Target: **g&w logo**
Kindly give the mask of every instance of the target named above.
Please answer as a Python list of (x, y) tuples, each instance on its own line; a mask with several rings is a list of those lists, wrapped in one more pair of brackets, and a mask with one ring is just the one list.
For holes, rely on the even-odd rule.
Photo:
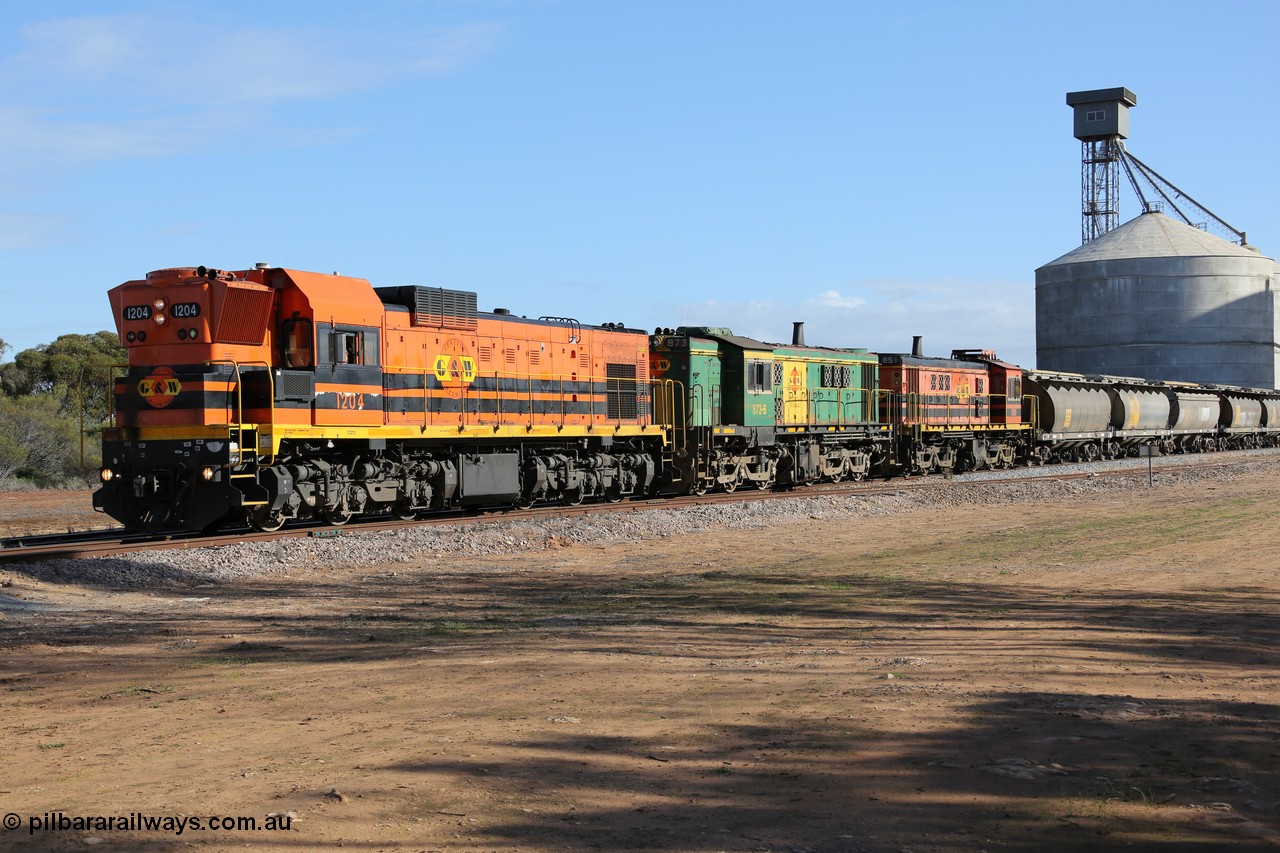
[(166, 367), (158, 367), (151, 374), (139, 382), (137, 387), (139, 395), (153, 407), (160, 408), (168, 406), (180, 392), (182, 387), (181, 383), (174, 375), (172, 368)]

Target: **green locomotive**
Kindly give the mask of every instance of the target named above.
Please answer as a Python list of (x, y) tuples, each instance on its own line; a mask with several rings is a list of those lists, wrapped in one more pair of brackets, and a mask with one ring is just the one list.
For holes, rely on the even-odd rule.
[(700, 494), (712, 488), (730, 492), (747, 485), (760, 489), (809, 483), (819, 480), (863, 479), (879, 465), (890, 445), (890, 429), (877, 421), (878, 357), (864, 349), (838, 349), (805, 346), (799, 327), (791, 345), (780, 345), (734, 335), (728, 328), (682, 327), (658, 331), (650, 338), (651, 377), (670, 386), (666, 398), (675, 409), (660, 420), (674, 424), (672, 483), (677, 489)]

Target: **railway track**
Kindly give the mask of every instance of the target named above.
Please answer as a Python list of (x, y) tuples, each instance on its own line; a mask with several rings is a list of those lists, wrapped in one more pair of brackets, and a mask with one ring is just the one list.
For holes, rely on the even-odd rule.
[[(212, 535), (196, 532), (135, 533), (118, 528), (47, 535), (19, 536), (0, 540), (0, 563), (108, 556), (152, 550), (204, 548), (243, 542), (262, 542), (304, 537), (327, 538), (425, 525), (447, 525), (647, 511), (794, 498), (894, 494), (948, 482), (960, 485), (994, 486), (1049, 480), (1063, 481), (1120, 477), (1147, 477), (1148, 466), (1136, 460), (1123, 460), (1124, 467), (1063, 471), (1052, 468), (1020, 468), (1021, 473), (983, 471), (960, 475), (949, 481), (937, 475), (883, 480), (820, 484), (793, 491), (747, 491), (653, 498), (615, 503), (596, 503), (573, 506), (550, 505), (521, 510), (452, 511), (409, 521), (374, 518), (358, 519), (339, 527), (320, 522), (292, 526), (276, 532), (261, 532), (247, 528), (229, 528)], [(1275, 458), (1280, 450), (1266, 451), (1241, 451), (1208, 456), (1166, 457), (1157, 469), (1161, 474), (1231, 467), (1261, 456)]]

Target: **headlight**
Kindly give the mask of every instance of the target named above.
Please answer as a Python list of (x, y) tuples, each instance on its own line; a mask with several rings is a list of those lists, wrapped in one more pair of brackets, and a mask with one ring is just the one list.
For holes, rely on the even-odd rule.
[(213, 467), (205, 466), (207, 467), (202, 468), (201, 473), (202, 478), (206, 481), (210, 481), (213, 479), (215, 471)]
[(109, 468), (102, 468), (100, 471), (100, 479), (105, 483), (110, 481), (114, 477), (114, 472)]
[(167, 306), (167, 301), (162, 297), (157, 297), (153, 302), (153, 306), (156, 312), (162, 312)]
[(155, 324), (159, 326), (163, 326), (167, 321), (167, 317), (162, 313), (158, 312), (153, 315), (153, 320)]

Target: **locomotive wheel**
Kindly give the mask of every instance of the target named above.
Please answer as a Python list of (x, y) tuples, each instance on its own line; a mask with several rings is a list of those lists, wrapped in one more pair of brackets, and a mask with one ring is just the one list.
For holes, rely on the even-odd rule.
[(700, 479), (699, 479), (691, 489), (691, 493), (697, 496), (703, 496), (707, 493), (708, 489), (706, 482)]
[(355, 513), (339, 508), (327, 508), (322, 511), (322, 516), (327, 523), (334, 526), (341, 526), (345, 525), (354, 517)]
[(396, 520), (405, 521), (415, 520), (417, 512), (408, 501), (399, 501), (392, 507), (392, 515)]
[(263, 532), (276, 532), (284, 526), (286, 519), (280, 511), (272, 512), (264, 507), (257, 507), (250, 512), (247, 519), (249, 526), (256, 530)]
[(767, 491), (773, 484), (773, 480), (761, 480), (753, 481), (756, 488), (761, 491)]
[(738, 486), (738, 480), (733, 480), (721, 484), (724, 492), (729, 493), (735, 492)]
[(577, 506), (582, 504), (584, 499), (584, 490), (580, 487), (575, 489), (567, 489), (562, 492), (562, 499), (565, 505), (572, 506)]
[(605, 501), (609, 503), (617, 503), (623, 500), (624, 495), (620, 484), (616, 484), (607, 488), (604, 493)]

